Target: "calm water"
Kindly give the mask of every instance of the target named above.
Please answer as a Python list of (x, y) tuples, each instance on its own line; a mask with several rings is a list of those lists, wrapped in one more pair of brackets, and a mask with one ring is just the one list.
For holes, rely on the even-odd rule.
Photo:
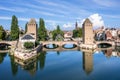
[(19, 65), (15, 62), (15, 58), (6, 53), (2, 54), (1, 52), (0, 57), (0, 80), (120, 80), (120, 52), (116, 53), (116, 51), (108, 50), (96, 52), (95, 53), (91, 52), (85, 52), (79, 51), (75, 50), (77, 51), (62, 51), (58, 52), (56, 51), (52, 51), (42, 52), (39, 56), (34, 62), (29, 65), (23, 66)]

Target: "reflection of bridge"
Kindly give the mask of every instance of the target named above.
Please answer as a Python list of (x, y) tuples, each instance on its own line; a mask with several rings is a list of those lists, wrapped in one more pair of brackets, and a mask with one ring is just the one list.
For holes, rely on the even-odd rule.
[(5, 53), (10, 52), (10, 50), (0, 50), (0, 53)]
[(15, 47), (17, 42), (18, 41), (0, 41), (0, 45), (3, 44), (9, 45)]
[(66, 44), (74, 44), (78, 46), (78, 42), (76, 41), (43, 41), (41, 42), (43, 46), (49, 44), (55, 44), (59, 46), (62, 46)]
[(59, 51), (72, 50), (78, 50), (80, 48), (77, 47), (69, 49), (68, 47), (68, 49), (64, 48), (61, 46), (59, 47), (54, 49), (50, 49), (44, 48), (41, 50), (46, 51)]
[(115, 42), (113, 41), (96, 41), (97, 46), (99, 44), (106, 44), (106, 43), (111, 45), (114, 46), (115, 46)]

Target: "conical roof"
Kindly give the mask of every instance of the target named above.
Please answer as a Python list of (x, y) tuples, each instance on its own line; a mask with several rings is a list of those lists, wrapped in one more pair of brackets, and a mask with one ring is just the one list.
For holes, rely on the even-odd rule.
[(83, 24), (88, 23), (92, 24), (92, 22), (87, 18), (86, 18)]
[(30, 24), (36, 24), (36, 22), (34, 18), (30, 18), (32, 19), (27, 23)]

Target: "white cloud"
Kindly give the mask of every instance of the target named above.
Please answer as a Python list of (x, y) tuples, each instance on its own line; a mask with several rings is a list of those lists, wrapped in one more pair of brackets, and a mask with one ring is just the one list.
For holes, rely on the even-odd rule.
[[(104, 26), (104, 22), (102, 18), (102, 16), (101, 16), (97, 13), (95, 14), (93, 14), (88, 17), (93, 24), (94, 29), (95, 28), (99, 27)], [(81, 20), (80, 24), (82, 27), (82, 25), (85, 20), (84, 18), (83, 20)]]
[(12, 18), (12, 17), (0, 16), (0, 19), (3, 20), (11, 20)]
[(66, 23), (68, 24), (63, 24), (64, 29), (65, 28), (69, 28), (73, 27), (73, 24), (71, 23)]
[(104, 22), (102, 18), (103, 17), (98, 14), (93, 14), (92, 16), (91, 14), (89, 18), (93, 24), (94, 27), (99, 27), (104, 26)]
[(94, 2), (102, 6), (109, 7), (116, 6), (117, 3), (114, 2), (114, 0), (113, 1), (111, 0), (93, 0)]

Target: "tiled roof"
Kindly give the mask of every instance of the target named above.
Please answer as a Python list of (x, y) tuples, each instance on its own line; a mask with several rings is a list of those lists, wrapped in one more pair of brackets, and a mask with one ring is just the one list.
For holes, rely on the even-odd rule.
[(36, 39), (34, 37), (28, 34), (24, 36), (23, 35), (22, 40), (25, 39), (29, 40), (30, 39)]
[(85, 19), (84, 24), (87, 23), (91, 23), (92, 25), (92, 23), (87, 17), (86, 20)]
[(30, 24), (36, 24), (36, 22), (34, 18), (33, 18), (27, 23)]

